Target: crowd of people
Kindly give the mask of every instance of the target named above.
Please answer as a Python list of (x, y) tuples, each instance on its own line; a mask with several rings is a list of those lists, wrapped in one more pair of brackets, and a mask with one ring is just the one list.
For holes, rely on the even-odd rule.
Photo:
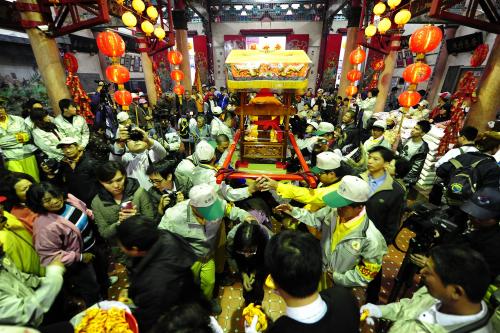
[[(69, 98), (59, 101), (59, 110), (47, 110), (46, 101), (29, 100), (22, 115), (12, 114), (0, 100), (0, 325), (30, 327), (43, 332), (73, 332), (70, 319), (82, 310), (108, 298), (108, 288), (117, 281), (111, 262), (127, 266), (128, 288), (121, 291), (119, 299), (129, 305), (142, 332), (223, 332), (214, 316), (220, 314), (219, 287), (241, 282), (245, 304), (262, 305), (265, 285), (273, 289), (286, 303), (286, 314), (269, 325), (268, 332), (358, 332), (361, 320), (371, 325), (391, 322), (390, 332), (491, 332), (500, 330), (500, 311), (491, 316), (496, 306), (493, 295), (500, 275), (500, 133), (467, 126), (460, 132), (457, 145), (441, 157), (435, 156), (437, 177), (429, 199), (425, 198), (417, 185), (430, 150), (425, 136), (436, 126), (445, 126), (450, 118), (450, 97), (443, 93), (431, 112), (425, 99), (414, 109), (400, 111), (392, 91), (385, 112), (399, 112), (416, 122), (406, 138), (399, 133), (396, 117), (377, 118), (374, 109), (378, 93), (376, 89), (350, 99), (337, 96), (337, 91), (309, 90), (293, 102), (296, 113), (289, 121), (300, 151), (320, 184), (314, 190), (301, 182), (277, 181), (263, 175), (255, 180), (227, 180), (218, 185), (216, 176), (233, 142), (238, 119), (234, 109), (260, 95), (251, 94), (245, 102), (223, 88), (203, 87), (180, 96), (166, 93), (152, 109), (143, 93), (137, 93), (129, 110), (117, 110), (102, 81), (92, 97), (95, 124), (89, 125)], [(384, 304), (379, 297), (388, 247), (395, 244), (407, 218), (421, 213), (421, 207), (428, 208), (427, 223), (413, 229), (418, 235), (434, 227), (439, 233), (431, 237), (427, 248), (408, 253), (408, 261), (420, 272), (415, 292), (407, 298)], [(287, 152), (287, 171), (302, 171), (293, 151)], [(262, 128), (247, 122), (245, 137)], [(367, 292), (361, 302), (354, 297), (353, 288)], [(245, 323), (245, 332), (256, 333), (256, 319), (251, 324)], [(432, 224), (438, 214), (445, 222)], [(446, 222), (452, 230), (437, 229)], [(281, 104), (280, 94), (269, 97)]]

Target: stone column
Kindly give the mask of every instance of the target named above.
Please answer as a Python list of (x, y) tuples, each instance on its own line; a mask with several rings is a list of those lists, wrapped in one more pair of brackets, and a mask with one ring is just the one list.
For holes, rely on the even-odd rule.
[(17, 6), (20, 11), (23, 26), (28, 34), (30, 42), (36, 61), (37, 65), (46, 88), (51, 106), (56, 115), (60, 113), (58, 103), (60, 99), (72, 98), (66, 85), (66, 76), (60, 55), (59, 49), (54, 38), (50, 38), (41, 31), (36, 26), (45, 24), (42, 16), (39, 11), (38, 5), (36, 0), (23, 0), (18, 2)]
[(474, 126), (479, 129), (480, 132), (488, 129), (487, 124), (490, 121), (495, 120), (497, 112), (500, 110), (499, 102), (500, 82), (500, 35), (497, 35), (488, 60), (486, 64), (485, 69), (477, 90), (477, 94), (478, 100), (471, 105), (470, 111), (466, 120), (466, 125)]
[(391, 84), (394, 70), (396, 65), (397, 53), (397, 49), (399, 48), (400, 42), (399, 36), (393, 36), (391, 42), (391, 49), (390, 53), (386, 56), (384, 60), (385, 66), (382, 72), (379, 77), (378, 88), (379, 92), (377, 96), (376, 103), (374, 109), (374, 113), (384, 111), (385, 105), (389, 94), (391, 89)]
[(181, 82), (187, 92), (192, 90), (190, 62), (188, 46), (187, 21), (186, 5), (184, 0), (175, 0), (175, 8), (172, 12), (174, 26), (176, 39), (176, 47), (178, 51), (182, 53), (183, 59), (182, 63), (180, 65), (180, 69), (184, 74), (184, 78)]
[(341, 75), (339, 87), (338, 94), (343, 97), (347, 97), (345, 90), (350, 85), (350, 81), (347, 78), (347, 73), (355, 67), (350, 63), (349, 58), (350, 53), (357, 47), (358, 43), (357, 37), (358, 35), (359, 26), (361, 11), (361, 6), (354, 6), (354, 0), (353, 2), (347, 28), (347, 36), (344, 55), (343, 59)]
[(141, 60), (145, 81), (146, 87), (149, 103), (152, 106), (156, 105), (158, 97), (156, 91), (154, 80), (153, 66), (150, 58), (146, 50), (148, 49), (144, 36), (140, 34), (136, 34), (137, 38), (138, 46), (141, 56)]
[(433, 71), (433, 75), (431, 79), (431, 85), (428, 93), (427, 100), (429, 103), (429, 105), (435, 105), (435, 101), (439, 92), (441, 85), (446, 73), (446, 66), (448, 58), (448, 54), (446, 44), (446, 40), (454, 37), (456, 33), (458, 26), (455, 25), (451, 26), (446, 26), (445, 31), (445, 37), (441, 45), (438, 59), (436, 61)]

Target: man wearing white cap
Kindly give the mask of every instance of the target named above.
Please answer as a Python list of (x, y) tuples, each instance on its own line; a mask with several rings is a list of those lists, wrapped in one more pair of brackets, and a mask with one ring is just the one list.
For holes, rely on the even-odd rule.
[(336, 191), (324, 195), (323, 200), (327, 206), (314, 213), (286, 204), (279, 205), (276, 209), (285, 212), (305, 224), (321, 230), (322, 234), (321, 240), (323, 251), (323, 266), (324, 278), (321, 284), (323, 289), (334, 283), (346, 287), (367, 286), (380, 271), (383, 257), (387, 251), (387, 246), (382, 235), (368, 218), (365, 207), (365, 202), (369, 199), (370, 189), (366, 181), (354, 176), (345, 176)]
[(235, 189), (223, 182), (220, 185), (216, 183), (216, 175), (218, 170), (215, 166), (215, 151), (214, 147), (204, 140), (202, 140), (196, 145), (194, 154), (199, 162), (194, 168), (191, 179), (192, 185), (208, 184), (212, 186), (217, 193), (227, 200), (232, 201), (239, 201), (249, 197), (258, 190), (257, 182), (253, 182), (247, 187)]
[(212, 120), (210, 125), (212, 138), (214, 139), (220, 134), (226, 134), (232, 142), (233, 134), (231, 128), (227, 124), (228, 121), (233, 119), (232, 118), (229, 113), (225, 113), (224, 122), (221, 117), (223, 112), (222, 108), (216, 105), (212, 110), (214, 117)]
[(363, 143), (364, 147), (366, 153), (367, 152), (374, 147), (380, 145), (385, 147), (391, 150), (390, 142), (384, 137), (384, 133), (387, 127), (386, 121), (382, 120), (378, 120), (373, 123), (371, 131), (371, 137)]
[(223, 218), (226, 217), (233, 221), (239, 220), (241, 222), (247, 221), (249, 222), (255, 219), (252, 215), (247, 212), (220, 198), (212, 186), (208, 184), (201, 184), (193, 187), (189, 193), (189, 200), (183, 201), (171, 208), (167, 209), (157, 228), (167, 230), (184, 238), (189, 244), (199, 260), (192, 267), (195, 278), (200, 284), (203, 293), (206, 298), (211, 301), (212, 309), (213, 313), (220, 313), (221, 309), (216, 299), (212, 299), (215, 282), (215, 263), (214, 254), (218, 245), (217, 241), (219, 240), (218, 234), (223, 222)]
[(316, 166), (311, 170), (319, 178), (320, 182), (317, 189), (311, 189), (306, 187), (302, 187), (282, 182), (278, 182), (267, 177), (264, 177), (265, 181), (262, 182), (262, 186), (266, 189), (274, 189), (281, 198), (294, 200), (307, 205), (304, 208), (312, 212), (319, 210), (325, 206), (323, 196), (338, 189), (341, 179), (345, 176), (349, 174), (350, 170), (342, 161), (341, 157), (334, 152), (326, 151), (317, 155)]
[(427, 107), (429, 103), (428, 102), (427, 100), (422, 100), (418, 103), (417, 108), (411, 108), (408, 113), (408, 116), (414, 119), (419, 120), (424, 120), (428, 118), (430, 111)]

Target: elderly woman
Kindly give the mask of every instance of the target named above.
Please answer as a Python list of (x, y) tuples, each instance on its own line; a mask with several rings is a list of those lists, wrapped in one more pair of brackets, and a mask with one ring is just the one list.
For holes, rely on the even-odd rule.
[(95, 257), (94, 253), (96, 240), (92, 229), (93, 217), (92, 212), (88, 210), (83, 202), (71, 195), (66, 196), (62, 191), (50, 183), (43, 182), (31, 186), (27, 193), (27, 204), (30, 209), (39, 214), (33, 225), (33, 234), (34, 246), (40, 257), (42, 265), (46, 266), (59, 259), (67, 268), (66, 283), (75, 286), (74, 292), (82, 298), (88, 307), (100, 300), (98, 281), (92, 262)]

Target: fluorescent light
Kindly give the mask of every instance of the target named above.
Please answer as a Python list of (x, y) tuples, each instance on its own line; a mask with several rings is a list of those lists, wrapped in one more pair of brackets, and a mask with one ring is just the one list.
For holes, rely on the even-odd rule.
[(245, 8), (247, 10), (252, 10), (253, 9), (253, 5), (246, 5)]
[(247, 16), (247, 13), (244, 9), (241, 13), (241, 16)]
[(294, 9), (298, 9), (300, 6), (300, 4), (293, 4), (290, 6)]
[(291, 9), (289, 9), (286, 13), (286, 15), (293, 15), (293, 13)]
[(244, 7), (241, 5), (236, 5), (233, 7), (237, 10), (240, 10)]
[(289, 8), (289, 5), (287, 4), (282, 4), (280, 5), (281, 9), (285, 10)]

